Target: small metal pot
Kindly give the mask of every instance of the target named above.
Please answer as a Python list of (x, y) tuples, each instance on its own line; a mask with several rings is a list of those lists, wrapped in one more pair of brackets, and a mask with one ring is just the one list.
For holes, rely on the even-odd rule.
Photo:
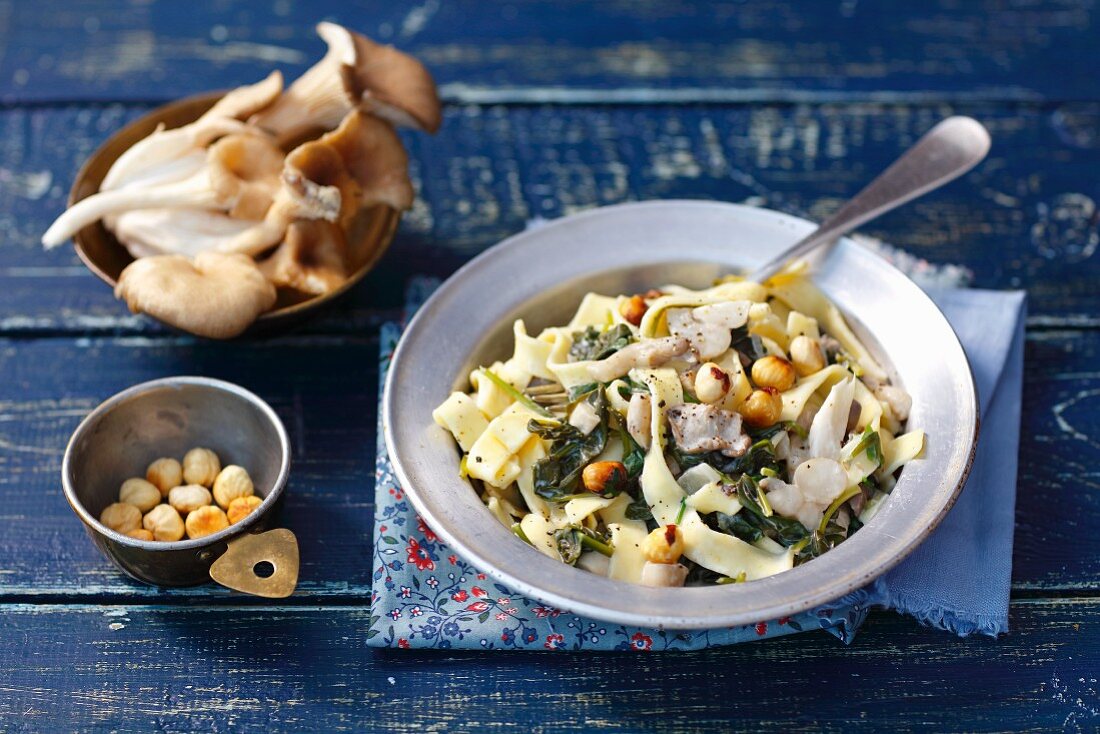
[[(106, 400), (81, 422), (70, 440), (61, 467), (65, 496), (98, 548), (120, 569), (138, 581), (159, 586), (191, 586), (213, 580), (235, 590), (272, 598), (288, 597), (297, 585), (298, 549), (294, 535), (284, 528), (266, 531), (279, 511), (290, 464), (289, 441), (284, 426), (270, 406), (254, 394), (234, 384), (202, 377), (171, 377), (138, 384)], [(195, 446), (211, 448), (224, 462), (244, 467), (252, 477), (257, 494), (264, 498), (259, 507), (245, 518), (212, 536), (169, 542), (145, 541), (122, 535), (97, 521), (104, 507), (116, 501), (120, 485), (127, 478), (144, 475), (146, 466), (158, 457), (181, 457)]]

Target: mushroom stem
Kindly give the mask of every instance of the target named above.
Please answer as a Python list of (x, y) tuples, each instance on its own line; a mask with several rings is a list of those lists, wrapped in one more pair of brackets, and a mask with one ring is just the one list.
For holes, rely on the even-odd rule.
[(42, 236), (43, 244), (48, 248), (57, 246), (84, 227), (106, 216), (132, 210), (156, 208), (195, 208), (227, 211), (236, 217), (255, 220), (263, 217), (270, 205), (278, 184), (278, 173), (282, 164), (282, 153), (264, 138), (248, 135), (236, 135), (223, 138), (208, 150), (205, 167), (185, 179), (151, 186), (130, 186), (120, 189), (100, 192), (78, 202), (63, 213)]
[(165, 129), (162, 124), (153, 133), (137, 142), (116, 159), (100, 185), (100, 191), (115, 189), (134, 182), (165, 164), (202, 149), (215, 140), (226, 135), (248, 131), (248, 126), (240, 120), (271, 104), (281, 92), (283, 83), (281, 72), (275, 71), (256, 84), (239, 87), (229, 92), (195, 122), (173, 129)]

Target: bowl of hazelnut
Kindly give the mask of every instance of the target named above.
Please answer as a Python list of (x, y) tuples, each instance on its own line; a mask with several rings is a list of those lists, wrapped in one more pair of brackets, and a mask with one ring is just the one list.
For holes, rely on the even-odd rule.
[(172, 377), (139, 384), (106, 400), (81, 422), (68, 444), (61, 469), (65, 496), (97, 547), (121, 570), (138, 581), (161, 586), (192, 586), (213, 580), (234, 590), (274, 598), (289, 596), (297, 584), (298, 546), (290, 530), (270, 528), (281, 506), (290, 463), (289, 441), (284, 426), (269, 405), (252, 393), (232, 383), (201, 377)]

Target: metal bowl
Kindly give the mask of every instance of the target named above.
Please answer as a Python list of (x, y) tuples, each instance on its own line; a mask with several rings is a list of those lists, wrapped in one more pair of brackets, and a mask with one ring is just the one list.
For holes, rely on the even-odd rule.
[[(125, 573), (140, 581), (161, 586), (190, 586), (214, 579), (232, 588), (264, 596), (287, 596), (296, 584), (298, 568), (297, 544), (289, 530), (277, 530), (252, 536), (271, 525), (280, 508), (290, 465), (290, 446), (284, 426), (269, 405), (254, 394), (231, 383), (200, 377), (171, 377), (138, 384), (106, 400), (81, 422), (68, 444), (62, 463), (62, 482), (66, 498), (100, 551)], [(120, 484), (129, 477), (144, 476), (145, 467), (157, 457), (180, 457), (196, 446), (211, 448), (224, 463), (245, 467), (263, 501), (252, 513), (230, 527), (206, 537), (169, 542), (138, 540), (114, 531), (97, 520), (103, 509), (117, 500)], [(273, 564), (275, 573), (264, 575), (254, 567), (263, 560)]]
[(459, 456), (451, 436), (432, 421), (431, 412), (453, 389), (467, 389), (470, 369), (511, 356), (513, 319), (523, 317), (530, 332), (567, 322), (585, 292), (630, 293), (669, 283), (705, 288), (716, 276), (759, 265), (813, 229), (812, 223), (772, 211), (716, 202), (658, 201), (599, 208), (512, 237), (478, 256), (441, 286), (410, 323), (394, 355), (383, 401), (385, 439), (397, 474), (417, 511), (443, 540), (472, 563), (512, 589), (572, 612), (619, 623), (668, 628), (710, 628), (751, 623), (799, 613), (863, 586), (898, 563), (931, 533), (952, 505), (967, 476), (977, 437), (978, 410), (976, 392), (966, 356), (952, 328), (932, 301), (902, 273), (871, 252), (846, 239), (815, 268), (815, 281), (848, 317), (852, 327), (914, 398), (909, 426), (927, 431), (925, 458), (909, 463), (883, 509), (852, 538), (817, 559), (772, 577), (737, 585), (668, 589), (650, 588), (596, 576), (548, 558), (513, 536), (487, 511), (467, 482), (459, 478)]
[[(399, 212), (386, 205), (377, 205), (361, 212), (351, 227), (348, 244), (349, 270), (351, 274), (343, 284), (327, 294), (311, 297), (280, 288), (275, 308), (263, 314), (245, 333), (247, 337), (285, 330), (298, 324), (313, 312), (344, 294), (369, 272), (385, 252), (392, 241), (401, 217)], [(149, 135), (162, 123), (169, 129), (192, 123), (224, 95), (223, 91), (184, 98), (157, 108), (119, 130), (97, 149), (79, 170), (70, 193), (69, 205), (98, 192), (103, 179), (118, 157), (139, 140)], [(92, 272), (113, 288), (123, 269), (133, 261), (133, 257), (100, 220), (79, 231), (73, 238), (78, 256)]]

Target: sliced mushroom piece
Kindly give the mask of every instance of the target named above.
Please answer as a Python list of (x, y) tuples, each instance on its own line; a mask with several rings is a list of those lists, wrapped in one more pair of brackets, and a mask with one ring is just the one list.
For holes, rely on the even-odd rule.
[(650, 444), (650, 440), (652, 409), (652, 403), (650, 395), (641, 393), (634, 393), (631, 397), (628, 407), (627, 416), (627, 429), (632, 438), (643, 448), (648, 449)]
[(347, 280), (347, 244), (344, 232), (337, 224), (323, 220), (301, 220), (291, 223), (287, 229), (285, 240), (270, 257), (259, 264), (260, 270), (276, 286), (289, 288), (309, 295), (321, 295), (336, 289)]
[(667, 311), (668, 328), (672, 335), (686, 338), (690, 342), (692, 350), (700, 361), (706, 361), (717, 357), (729, 349), (732, 339), (732, 330), (741, 326), (746, 322), (750, 305), (748, 301), (731, 301), (691, 308), (672, 308)]
[(640, 584), (652, 587), (683, 587), (689, 572), (688, 568), (678, 563), (668, 564), (651, 562), (647, 561), (643, 567), (640, 580)]
[(276, 100), (282, 90), (283, 80), (280, 71), (274, 71), (265, 79), (255, 84), (240, 87), (229, 92), (195, 122), (174, 129), (165, 129), (163, 125), (120, 155), (106, 175), (100, 187), (100, 191), (115, 189), (135, 182), (159, 168), (191, 153), (200, 151), (213, 141), (227, 134), (247, 131), (247, 126), (240, 121), (256, 113)]
[(658, 367), (688, 350), (689, 342), (683, 338), (671, 336), (657, 339), (648, 339), (626, 346), (605, 359), (594, 362), (588, 366), (588, 373), (594, 380), (605, 383), (627, 374), (631, 369)]
[(132, 210), (154, 208), (195, 208), (225, 211), (232, 217), (257, 220), (263, 219), (279, 187), (279, 174), (283, 164), (283, 152), (264, 137), (245, 134), (235, 134), (224, 137), (208, 149), (205, 167), (184, 180), (155, 186), (136, 186), (97, 193), (78, 202), (61, 215), (44, 234), (42, 240), (47, 247), (57, 246), (82, 228), (106, 216)]
[(394, 122), (434, 133), (441, 122), (441, 110), (435, 84), (426, 68), (416, 59), (389, 46), (384, 46), (334, 23), (323, 22), (317, 25), (317, 31), (329, 47), (326, 55), (292, 84), (273, 105), (251, 118), (250, 122), (271, 132), (283, 143), (293, 143), (317, 129), (331, 130), (352, 110), (361, 108)]
[(289, 222), (301, 219), (321, 219), (341, 223), (346, 230), (358, 212), (365, 207), (382, 203), (399, 210), (411, 207), (414, 194), (407, 170), (409, 158), (390, 123), (353, 110), (338, 128), (317, 140), (302, 144), (287, 155), (279, 189), (263, 223), (242, 234), (226, 249), (255, 254), (270, 248), (282, 240)]
[(123, 270), (115, 290), (116, 297), (125, 300), (132, 312), (148, 314), (171, 325), (197, 335), (217, 339), (231, 338), (240, 334), (260, 315), (272, 307), (276, 299), (275, 288), (263, 275), (252, 259), (244, 255), (202, 252), (192, 261), (180, 255), (168, 255), (138, 259)]
[(666, 415), (678, 447), (683, 451), (690, 454), (720, 450), (724, 456), (735, 457), (743, 455), (751, 445), (751, 439), (742, 429), (741, 416), (737, 413), (724, 410), (714, 405), (694, 403), (674, 406), (668, 409)]

